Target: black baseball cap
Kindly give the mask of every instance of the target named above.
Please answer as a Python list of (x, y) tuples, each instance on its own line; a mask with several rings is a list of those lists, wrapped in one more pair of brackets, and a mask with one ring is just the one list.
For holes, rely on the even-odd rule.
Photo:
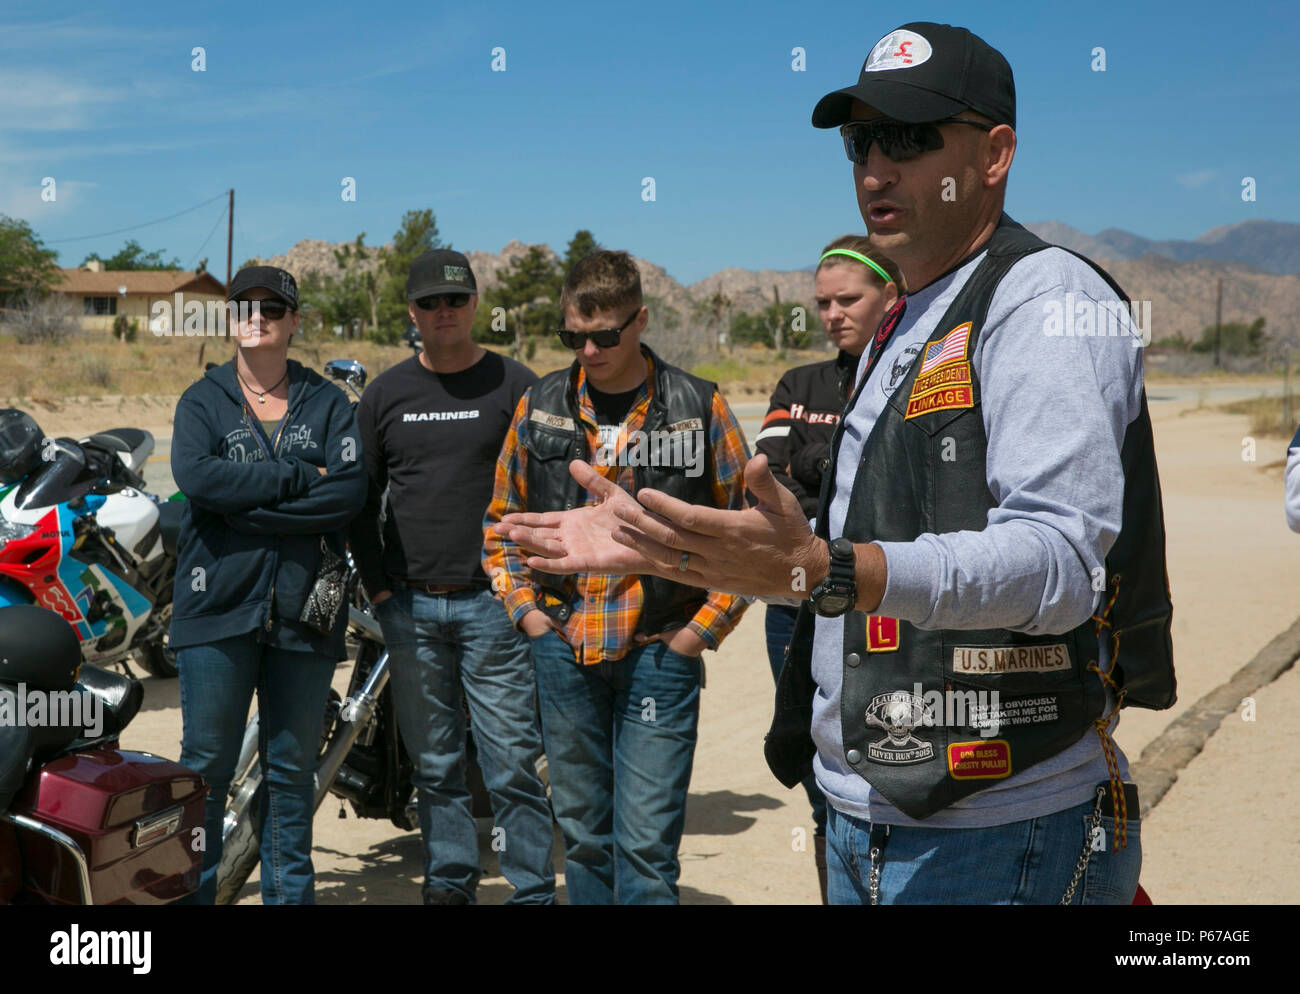
[(407, 299), (411, 301), (434, 295), (457, 293), (477, 294), (477, 285), (468, 259), (462, 253), (447, 249), (434, 249), (424, 253), (413, 261), (410, 267), (406, 288)]
[(285, 270), (269, 266), (253, 266), (242, 269), (234, 276), (227, 290), (227, 300), (233, 300), (252, 288), (264, 288), (270, 290), (283, 300), (296, 312), (299, 308), (298, 290), (294, 277)]
[(828, 94), (819, 101), (812, 114), (813, 127), (830, 128), (849, 122), (852, 99), (862, 100), (892, 119), (910, 123), (937, 121), (969, 108), (997, 123), (1015, 127), (1015, 90), (1011, 68), (1003, 55), (967, 29), (928, 22), (910, 22), (888, 33), (873, 46), (863, 65), (857, 84)]

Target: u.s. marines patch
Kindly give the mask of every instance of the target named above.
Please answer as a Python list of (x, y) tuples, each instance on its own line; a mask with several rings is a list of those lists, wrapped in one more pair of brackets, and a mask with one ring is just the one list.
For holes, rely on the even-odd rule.
[(974, 406), (971, 367), (967, 354), (972, 323), (966, 322), (953, 329), (942, 338), (926, 345), (921, 366), (913, 383), (905, 413), (905, 420), (942, 410), (970, 408)]

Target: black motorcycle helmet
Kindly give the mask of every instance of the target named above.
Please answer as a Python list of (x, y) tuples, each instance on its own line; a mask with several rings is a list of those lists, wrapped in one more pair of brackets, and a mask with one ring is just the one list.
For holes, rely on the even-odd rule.
[(69, 623), (56, 613), (34, 605), (18, 605), (0, 609), (0, 683), (13, 684), (23, 683), (32, 688), (47, 691), (65, 691), (74, 688), (81, 663), (81, 646), (76, 632)]
[(8, 485), (18, 482), (32, 472), (40, 464), (40, 449), (43, 433), (36, 421), (23, 411), (15, 409), (0, 409), (0, 483)]

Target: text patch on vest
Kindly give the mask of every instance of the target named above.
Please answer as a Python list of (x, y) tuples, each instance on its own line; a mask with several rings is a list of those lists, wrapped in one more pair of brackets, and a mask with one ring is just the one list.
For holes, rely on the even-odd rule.
[(971, 369), (967, 354), (973, 324), (968, 321), (959, 325), (940, 339), (929, 344), (923, 354), (922, 363), (914, 380), (904, 416), (906, 420), (937, 411), (974, 407)]
[(915, 730), (925, 722), (924, 699), (906, 691), (897, 691), (875, 696), (866, 709), (864, 719), (867, 726), (881, 729), (886, 734), (878, 741), (869, 743), (867, 749), (868, 756), (873, 762), (896, 765), (924, 762), (933, 757), (933, 745), (916, 737)]
[(954, 743), (948, 746), (947, 753), (949, 774), (953, 779), (962, 780), (987, 779), (1004, 779), (1012, 774), (1010, 742), (1002, 739), (993, 739)]
[(958, 676), (979, 674), (984, 675), (1033, 672), (1044, 673), (1069, 669), (1071, 664), (1067, 646), (1063, 642), (1049, 645), (1019, 646), (954, 646), (951, 662), (951, 672)]
[(568, 417), (540, 410), (535, 408), (531, 413), (530, 420), (558, 430), (572, 431), (576, 429), (575, 421)]

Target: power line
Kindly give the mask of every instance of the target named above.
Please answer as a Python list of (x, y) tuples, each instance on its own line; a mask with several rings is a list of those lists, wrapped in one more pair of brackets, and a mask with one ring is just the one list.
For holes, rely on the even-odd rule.
[(199, 209), (226, 196), (228, 192), (224, 192), (199, 204), (159, 219), (110, 231), (90, 235), (52, 240), (46, 243), (51, 245), (88, 240), (110, 236), (135, 230), (164, 222)]
[(188, 268), (192, 270), (202, 252), (222, 221), (226, 217), (227, 209), (224, 205), (213, 226), (194, 255)]

